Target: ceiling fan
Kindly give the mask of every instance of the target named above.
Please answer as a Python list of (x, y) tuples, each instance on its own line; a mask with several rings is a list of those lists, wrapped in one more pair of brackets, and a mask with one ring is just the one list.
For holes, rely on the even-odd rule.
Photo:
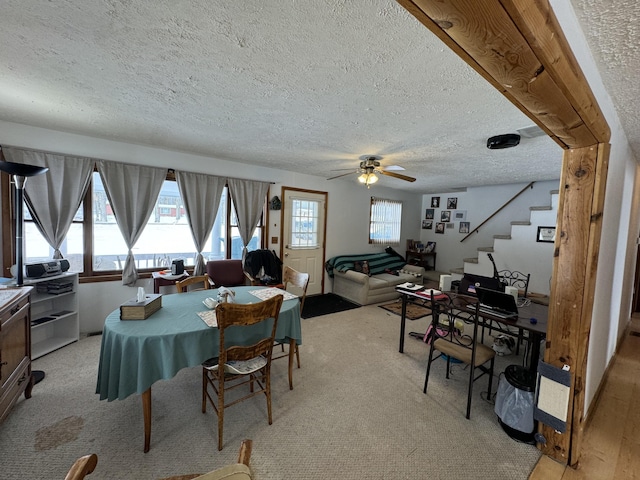
[(369, 156), (360, 157), (362, 160), (356, 170), (351, 170), (350, 172), (338, 175), (328, 178), (330, 180), (338, 178), (355, 173), (360, 174), (358, 180), (369, 188), (371, 184), (375, 183), (379, 180), (376, 174), (380, 174), (389, 176), (410, 182), (413, 182), (417, 179), (401, 174), (395, 172), (399, 170), (404, 170), (404, 168), (396, 165), (386, 167), (382, 167), (379, 160), (383, 157), (369, 155)]

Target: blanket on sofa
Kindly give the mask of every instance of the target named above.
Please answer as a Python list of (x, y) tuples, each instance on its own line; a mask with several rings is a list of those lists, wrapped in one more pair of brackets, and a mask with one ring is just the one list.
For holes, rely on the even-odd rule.
[(387, 270), (400, 270), (405, 266), (406, 262), (400, 256), (382, 252), (382, 253), (343, 255), (333, 257), (326, 261), (325, 265), (325, 269), (330, 277), (334, 277), (334, 270), (341, 272), (349, 270), (355, 270), (355, 262), (359, 261), (361, 262), (366, 260), (368, 262), (370, 275), (374, 275), (383, 273)]

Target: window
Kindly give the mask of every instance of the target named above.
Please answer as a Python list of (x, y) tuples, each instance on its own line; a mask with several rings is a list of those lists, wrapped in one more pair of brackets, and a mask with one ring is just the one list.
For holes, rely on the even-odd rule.
[[(62, 254), (70, 263), (70, 270), (81, 272), (83, 277), (115, 274), (121, 272), (127, 255), (127, 248), (115, 219), (98, 172), (94, 172), (90, 189), (76, 215), (61, 249)], [(141, 271), (169, 267), (172, 259), (183, 258), (186, 266), (195, 266), (195, 247), (183, 204), (177, 184), (171, 172), (162, 187), (155, 208), (133, 250), (137, 268)], [(225, 186), (213, 228), (203, 253), (205, 260), (229, 258), (242, 258), (242, 241), (239, 234), (236, 217), (229, 193)], [(52, 259), (53, 251), (39, 231), (25, 206), (25, 222), (24, 237), (25, 241), (24, 262), (29, 263), (46, 261)], [(247, 248), (251, 251), (261, 248), (264, 222), (262, 218)]]
[(370, 212), (369, 237), (369, 244), (384, 245), (399, 245), (400, 237), (402, 210), (402, 201), (389, 200), (371, 197)]
[(310, 200), (300, 199), (292, 199), (291, 213), (291, 239), (289, 243), (290, 248), (316, 248), (319, 244), (318, 234), (319, 228), (319, 202)]

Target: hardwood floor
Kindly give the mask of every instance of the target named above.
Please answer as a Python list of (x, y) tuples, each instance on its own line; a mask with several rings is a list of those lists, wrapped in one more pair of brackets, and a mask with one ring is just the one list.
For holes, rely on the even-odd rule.
[(586, 426), (583, 444), (583, 451), (576, 469), (566, 467), (544, 455), (528, 478), (532, 480), (607, 480), (640, 479), (640, 314), (634, 314), (630, 327), (611, 366), (593, 416)]

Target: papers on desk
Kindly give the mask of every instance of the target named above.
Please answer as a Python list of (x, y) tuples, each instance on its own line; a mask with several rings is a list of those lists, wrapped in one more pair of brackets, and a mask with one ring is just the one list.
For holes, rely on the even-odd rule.
[(447, 297), (448, 296), (439, 290), (434, 290), (436, 289), (432, 290), (424, 290), (416, 292), (414, 292), (414, 295), (419, 297), (422, 298), (430, 300), (431, 298), (431, 292), (433, 291), (434, 296), (435, 300), (439, 300), (446, 299)]
[(212, 327), (217, 328), (218, 324), (217, 323), (217, 319), (215, 310), (209, 310), (207, 311), (197, 312), (197, 315), (210, 327)]
[(416, 284), (408, 282), (405, 282), (405, 283), (397, 285), (396, 288), (411, 292), (415, 292), (424, 289), (424, 286), (420, 284)]
[(280, 294), (284, 296), (283, 300), (289, 300), (294, 299), (299, 297), (279, 288), (272, 287), (270, 288), (266, 288), (249, 291), (249, 293), (253, 295), (263, 301), (273, 297)]

